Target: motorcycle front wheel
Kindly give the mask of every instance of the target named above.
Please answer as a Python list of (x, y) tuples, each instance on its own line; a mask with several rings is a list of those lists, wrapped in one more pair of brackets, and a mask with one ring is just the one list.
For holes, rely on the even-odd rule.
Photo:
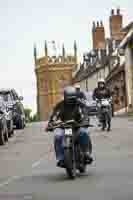
[(75, 179), (76, 175), (76, 165), (74, 155), (72, 149), (69, 148), (65, 148), (64, 151), (64, 159), (65, 163), (66, 171), (67, 174), (70, 179)]

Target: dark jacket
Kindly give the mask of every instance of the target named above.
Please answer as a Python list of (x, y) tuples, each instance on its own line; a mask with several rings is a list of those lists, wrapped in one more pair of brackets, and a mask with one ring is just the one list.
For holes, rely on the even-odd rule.
[(64, 100), (60, 102), (55, 106), (55, 109), (54, 107), (53, 112), (50, 118), (50, 122), (54, 120), (56, 121), (56, 120), (60, 119), (61, 121), (65, 121), (74, 119), (77, 123), (78, 122), (82, 121), (83, 115), (84, 117), (83, 111), (83, 107), (84, 107), (81, 103), (77, 101), (75, 104), (71, 104), (69, 105), (64, 102)]
[(93, 94), (93, 100), (98, 99), (106, 98), (110, 98), (111, 96), (111, 91), (107, 88), (106, 87), (102, 89), (98, 88), (95, 88)]

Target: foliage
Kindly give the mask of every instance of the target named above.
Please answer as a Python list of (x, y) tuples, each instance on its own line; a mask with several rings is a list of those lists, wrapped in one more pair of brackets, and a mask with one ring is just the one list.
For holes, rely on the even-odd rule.
[(32, 117), (32, 122), (36, 122), (39, 121), (39, 118), (37, 113), (35, 113)]
[(31, 116), (32, 110), (30, 108), (26, 108), (24, 109), (26, 120), (26, 122), (31, 122), (32, 121), (32, 117)]
[(36, 113), (32, 115), (32, 109), (28, 108), (26, 108), (24, 109), (25, 113), (26, 121), (28, 123), (32, 122), (36, 122), (39, 121), (39, 118), (37, 113)]

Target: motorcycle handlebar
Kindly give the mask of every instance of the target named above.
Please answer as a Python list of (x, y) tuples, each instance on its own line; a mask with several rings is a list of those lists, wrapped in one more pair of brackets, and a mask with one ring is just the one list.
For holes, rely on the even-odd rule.
[(113, 100), (110, 98), (103, 98), (101, 99), (96, 99), (96, 103), (97, 102), (101, 101), (100, 102), (103, 100), (107, 100), (111, 102)]
[(61, 122), (57, 124), (53, 124), (51, 127), (49, 126), (44, 130), (47, 131), (52, 131), (57, 128), (63, 128), (64, 126), (64, 129), (66, 124), (66, 126), (69, 125), (71, 123), (75, 123), (74, 126), (75, 128), (86, 127), (94, 127), (94, 125), (87, 123), (85, 123), (81, 124), (83, 123), (79, 124), (74, 121), (75, 120), (71, 120), (66, 122)]

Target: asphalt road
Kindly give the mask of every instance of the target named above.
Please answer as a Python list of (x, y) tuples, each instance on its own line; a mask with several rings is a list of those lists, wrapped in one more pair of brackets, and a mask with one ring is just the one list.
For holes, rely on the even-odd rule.
[(53, 136), (45, 133), (44, 132), (45, 123), (37, 123), (32, 125), (28, 125), (24, 131), (18, 131), (15, 133), (15, 137), (11, 138), (9, 142), (6, 146), (0, 148), (0, 200), (20, 200), (24, 199), (43, 200), (89, 200), (133, 200), (133, 121), (130, 121), (126, 118), (114, 118), (112, 124), (112, 131), (109, 133), (100, 131), (99, 128), (91, 128), (91, 133), (93, 141), (93, 154), (95, 161), (92, 166), (88, 167), (86, 174), (82, 175), (78, 174), (76, 181), (68, 180), (64, 170), (56, 167), (56, 162), (54, 157), (52, 141)]

